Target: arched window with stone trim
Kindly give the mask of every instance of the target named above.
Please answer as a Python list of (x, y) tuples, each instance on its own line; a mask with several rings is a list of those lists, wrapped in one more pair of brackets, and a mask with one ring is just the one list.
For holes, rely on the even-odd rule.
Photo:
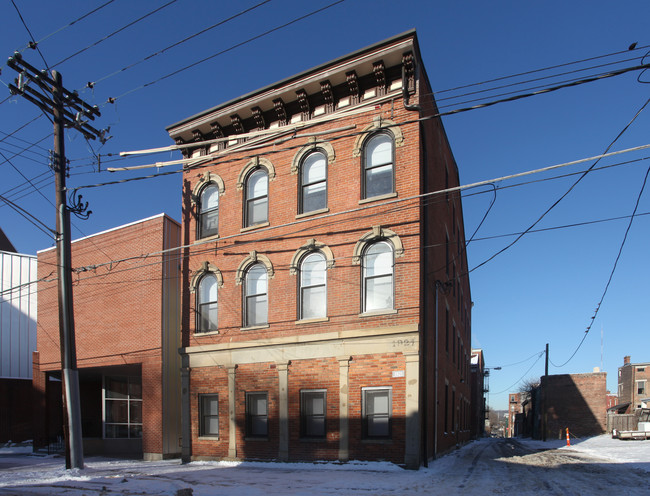
[(260, 167), (252, 170), (246, 179), (245, 186), (244, 224), (247, 227), (268, 222), (268, 187), (269, 179), (267, 169)]
[(362, 312), (373, 312), (394, 309), (394, 247), (389, 241), (381, 240), (368, 245), (364, 250), (362, 258)]
[(218, 293), (219, 281), (216, 275), (211, 272), (206, 272), (199, 280), (196, 294), (197, 298), (196, 307), (197, 320), (196, 325), (196, 332), (213, 332), (218, 330)]
[(306, 213), (327, 208), (327, 172), (328, 158), (324, 151), (316, 149), (304, 157), (301, 162), (300, 169), (299, 213)]
[(312, 251), (302, 258), (300, 265), (299, 286), (299, 317), (301, 320), (308, 319), (325, 318), (327, 315), (327, 263), (325, 255), (319, 251)]
[(244, 307), (243, 318), (245, 327), (259, 326), (268, 324), (268, 278), (267, 269), (263, 263), (255, 263), (248, 268), (244, 276)]
[(394, 138), (390, 131), (383, 130), (372, 135), (363, 145), (362, 161), (363, 165), (362, 195), (364, 199), (395, 193), (394, 155)]
[(220, 187), (216, 184), (211, 182), (204, 187), (201, 192), (198, 205), (198, 238), (203, 238), (216, 235), (218, 234), (219, 208)]

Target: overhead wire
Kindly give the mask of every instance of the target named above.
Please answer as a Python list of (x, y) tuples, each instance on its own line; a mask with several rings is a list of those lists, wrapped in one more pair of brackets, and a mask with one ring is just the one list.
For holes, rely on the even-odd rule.
[(46, 67), (46, 68), (50, 69), (40, 49), (36, 43), (34, 37), (26, 23), (19, 9), (14, 0), (10, 0), (15, 9), (24, 27), (29, 35), (30, 39), (29, 47), (34, 49), (38, 52)]
[(131, 27), (139, 22), (164, 9), (177, 1), (178, 0), (171, 0), (161, 6), (154, 9), (114, 31), (94, 42), (55, 63), (52, 67), (58, 66), (89, 49), (94, 47), (116, 35), (128, 28)]
[(215, 58), (270, 34), (280, 30), (324, 11), (344, 2), (346, 0), (336, 0), (336, 1), (299, 17), (270, 29), (220, 51), (196, 61), (183, 67), (133, 89), (127, 91), (116, 97), (112, 98), (110, 104), (128, 95), (145, 88), (149, 87), (162, 81)]
[(258, 8), (273, 0), (263, 0), (263, 1), (214, 24), (180, 40), (137, 61), (127, 65), (111, 73), (97, 79), (88, 84), (93, 87), (97, 84), (134, 67), (157, 56), (161, 55), (167, 51), (195, 38), (230, 21), (235, 19), (249, 12)]

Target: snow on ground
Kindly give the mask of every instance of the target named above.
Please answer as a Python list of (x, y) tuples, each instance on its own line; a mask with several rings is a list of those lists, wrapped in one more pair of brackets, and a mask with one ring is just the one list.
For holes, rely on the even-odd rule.
[[(63, 457), (30, 455), (30, 447), (8, 446), (0, 449), (0, 494), (61, 495), (120, 494), (175, 495), (179, 489), (192, 488), (194, 496), (210, 495), (247, 496), (347, 495), (360, 494), (379, 495), (436, 494), (469, 496), (504, 492), (503, 478), (487, 463), (477, 463), (482, 454), (505, 449), (527, 450), (532, 456), (516, 456), (510, 460), (527, 470), (542, 469), (541, 474), (550, 469), (541, 465), (525, 467), (540, 458), (534, 453), (556, 453), (567, 460), (578, 455), (581, 463), (604, 467), (616, 477), (625, 478), (626, 474), (650, 474), (650, 441), (620, 441), (605, 435), (576, 441), (568, 448), (565, 441), (551, 440), (546, 442), (518, 439), (516, 444), (503, 444), (503, 440), (483, 439), (469, 444), (431, 463), (418, 471), (408, 471), (389, 463), (376, 462), (322, 463), (208, 462), (196, 462), (182, 466), (179, 460), (149, 462), (91, 457), (86, 458), (86, 468), (82, 470), (65, 470)], [(519, 487), (517, 491), (520, 496), (538, 496), (540, 489)], [(594, 468), (594, 478), (603, 470)], [(556, 471), (552, 476), (568, 478)], [(517, 470), (507, 463), (506, 470)]]

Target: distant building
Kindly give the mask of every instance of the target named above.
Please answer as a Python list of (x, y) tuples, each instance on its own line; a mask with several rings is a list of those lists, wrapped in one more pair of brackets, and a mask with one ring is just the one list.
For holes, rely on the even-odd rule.
[(519, 433), (517, 432), (516, 423), (517, 414), (522, 413), (521, 397), (521, 393), (509, 393), (508, 409), (507, 418), (508, 418), (507, 427), (507, 433), (506, 437), (516, 437)]
[(618, 395), (613, 393), (612, 393), (608, 390), (606, 393), (606, 406), (607, 410), (617, 405), (618, 403)]
[(618, 406), (628, 406), (627, 411), (632, 412), (643, 407), (644, 399), (647, 403), (650, 393), (647, 386), (650, 381), (650, 362), (635, 363), (631, 363), (631, 356), (625, 356), (623, 366), (618, 368)]
[[(73, 289), (77, 363), (81, 398), (82, 434), (85, 454), (98, 454), (140, 456), (146, 459), (159, 459), (178, 455), (180, 451), (180, 356), (180, 264), (178, 251), (174, 250), (180, 243), (180, 225), (165, 215), (159, 215), (73, 241), (71, 255), (74, 274)], [(34, 443), (36, 448), (46, 445), (62, 435), (61, 364), (56, 276), (50, 277), (56, 269), (55, 249), (38, 252), (39, 296), (38, 321), (38, 352), (34, 353)]]
[(13, 246), (0, 230), (0, 244), (5, 251), (0, 251), (0, 442), (13, 441), (23, 441), (32, 437), (31, 420), (32, 364), (31, 366), (32, 353), (36, 350), (37, 314), (37, 268), (36, 257), (17, 253)]
[(438, 112), (414, 30), (347, 55), (194, 115), (166, 128), (189, 161), (184, 172), (183, 244), (189, 246), (184, 255), (183, 336), (183, 459), (350, 460), (387, 460), (413, 468), (470, 440), (470, 396), (471, 300), (460, 194), (452, 192), (433, 193), (459, 186), (459, 173)]
[(486, 424), (489, 420), (487, 417), (487, 410), (485, 393), (489, 392), (486, 377), (490, 371), (485, 368), (484, 355), (483, 350), (479, 349), (471, 349), (471, 413), (470, 434), (473, 439), (484, 436), (485, 432)]

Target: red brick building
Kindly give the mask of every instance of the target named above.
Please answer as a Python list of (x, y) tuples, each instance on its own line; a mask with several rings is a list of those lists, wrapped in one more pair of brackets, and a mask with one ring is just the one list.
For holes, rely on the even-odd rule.
[(485, 368), (484, 354), (482, 349), (472, 349), (470, 361), (471, 365), (471, 385), (470, 410), (471, 414), (470, 427), (470, 434), (473, 439), (481, 437), (485, 435), (485, 423), (487, 416), (487, 407), (485, 393), (488, 392), (488, 384), (485, 377), (489, 375), (489, 370)]
[(461, 201), (457, 191), (443, 191), (459, 185), (458, 171), (436, 108), (414, 31), (352, 53), (174, 124), (166, 129), (185, 154), (183, 221), (183, 335), (182, 366), (184, 459), (387, 460), (414, 468), (470, 438), (470, 294)]
[(631, 356), (624, 356), (624, 366), (618, 368), (618, 405), (629, 404), (628, 411), (633, 412), (641, 408), (647, 408), (648, 401), (650, 398), (650, 391), (648, 387), (650, 383), (650, 362), (631, 363)]
[(604, 433), (606, 429), (606, 372), (596, 372), (596, 373), (552, 375), (541, 377), (541, 389), (545, 404), (547, 438), (557, 438), (564, 439), (567, 427), (571, 434), (580, 437), (598, 435)]
[[(158, 215), (72, 242), (73, 289), (77, 363), (79, 375), (84, 452), (90, 454), (126, 454), (152, 460), (180, 454), (180, 359), (178, 353), (180, 341), (180, 266), (177, 248), (180, 242), (181, 225), (164, 215)], [(59, 333), (55, 249), (38, 252), (38, 288), (39, 294), (37, 345), (33, 358), (33, 379), (35, 392), (34, 441), (36, 447), (46, 444), (62, 434), (62, 419)]]

